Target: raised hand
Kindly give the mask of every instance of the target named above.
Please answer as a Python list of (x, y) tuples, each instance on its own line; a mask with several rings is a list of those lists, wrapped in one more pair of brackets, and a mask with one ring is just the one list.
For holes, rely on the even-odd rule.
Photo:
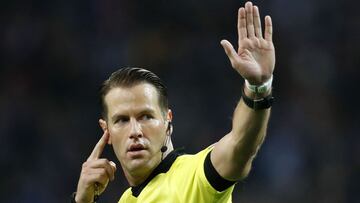
[(77, 203), (86, 203), (93, 202), (94, 197), (95, 193), (100, 194), (104, 191), (109, 181), (110, 180), (114, 180), (114, 174), (116, 170), (116, 166), (114, 162), (108, 160), (100, 157), (106, 144), (109, 137), (108, 131), (106, 130), (94, 148), (91, 154), (88, 158), (87, 161), (83, 163), (81, 173), (79, 180), (75, 199)]
[(265, 27), (264, 38), (262, 32), (260, 16), (258, 7), (253, 5), (251, 2), (246, 2), (245, 7), (241, 7), (238, 12), (238, 51), (236, 52), (231, 43), (226, 40), (222, 40), (221, 43), (233, 67), (243, 78), (248, 80), (250, 84), (259, 85), (267, 81), (271, 76), (273, 72), (275, 64), (275, 51), (272, 39), (272, 33), (273, 31), (271, 17), (266, 15), (265, 20)]

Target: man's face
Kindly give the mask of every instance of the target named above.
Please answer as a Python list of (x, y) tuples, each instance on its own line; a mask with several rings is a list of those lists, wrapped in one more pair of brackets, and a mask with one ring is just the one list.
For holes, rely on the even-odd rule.
[(167, 119), (166, 119), (159, 105), (157, 90), (151, 85), (146, 83), (142, 83), (131, 87), (119, 87), (111, 89), (105, 97), (105, 101), (107, 105), (108, 112), (107, 117), (107, 125), (110, 136), (110, 142), (112, 143), (114, 151), (122, 166), (124, 172), (135, 175), (148, 172), (158, 165), (161, 160), (161, 153), (160, 149), (164, 143), (166, 136), (166, 131), (168, 122), (171, 118), (171, 111), (167, 112)]

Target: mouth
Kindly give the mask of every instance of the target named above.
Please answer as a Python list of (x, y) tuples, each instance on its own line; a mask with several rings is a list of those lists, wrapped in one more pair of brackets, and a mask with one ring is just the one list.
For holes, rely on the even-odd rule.
[(128, 147), (128, 152), (139, 152), (143, 150), (146, 150), (145, 146), (144, 146), (141, 144), (131, 144), (129, 148)]

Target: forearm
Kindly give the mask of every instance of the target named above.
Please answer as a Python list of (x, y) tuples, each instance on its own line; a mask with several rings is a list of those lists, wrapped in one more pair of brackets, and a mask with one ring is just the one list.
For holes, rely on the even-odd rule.
[[(229, 133), (216, 143), (211, 155), (211, 160), (218, 173), (223, 177), (229, 180), (240, 180), (245, 178), (248, 174), (251, 168), (252, 161), (265, 138), (267, 126), (270, 115), (270, 110), (269, 108), (261, 110), (255, 110), (247, 106), (241, 98), (234, 112), (232, 125), (232, 129)], [(254, 95), (245, 90), (246, 96), (254, 99)], [(263, 97), (271, 93), (270, 91), (262, 95), (257, 95)]]
[(233, 126), (231, 133), (234, 140), (238, 147), (239, 152), (247, 152), (251, 153), (261, 144), (263, 139), (265, 135), (266, 129), (270, 114), (270, 109), (255, 111), (251, 109), (244, 104), (242, 100), (238, 104), (234, 113)]
[[(258, 110), (254, 110), (248, 107), (241, 98), (234, 112), (232, 125), (232, 129), (230, 135), (231, 139), (234, 144), (234, 155), (233, 159), (238, 163), (240, 163), (240, 167), (244, 169), (245, 175), (246, 176), (251, 166), (252, 159), (254, 158), (259, 148), (263, 142), (266, 134), (266, 131), (270, 114), (271, 109)], [(245, 87), (244, 92), (247, 97), (254, 99), (261, 97), (265, 97), (270, 94), (270, 90), (262, 95), (256, 95), (249, 91)]]

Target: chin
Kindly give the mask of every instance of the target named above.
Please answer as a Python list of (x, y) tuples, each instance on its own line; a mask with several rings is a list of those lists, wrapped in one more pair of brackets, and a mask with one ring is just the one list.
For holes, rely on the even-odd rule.
[(150, 162), (149, 164), (149, 160), (141, 159), (135, 159), (131, 160), (127, 160), (129, 161), (126, 163), (126, 168), (127, 168), (129, 172), (134, 173), (141, 173), (143, 171), (147, 171), (152, 168)]
[(125, 161), (127, 167), (126, 167), (129, 171), (138, 172), (151, 170), (155, 167), (157, 166), (157, 159), (149, 159), (151, 158), (147, 156), (144, 156), (136, 158), (129, 159), (129, 158)]

